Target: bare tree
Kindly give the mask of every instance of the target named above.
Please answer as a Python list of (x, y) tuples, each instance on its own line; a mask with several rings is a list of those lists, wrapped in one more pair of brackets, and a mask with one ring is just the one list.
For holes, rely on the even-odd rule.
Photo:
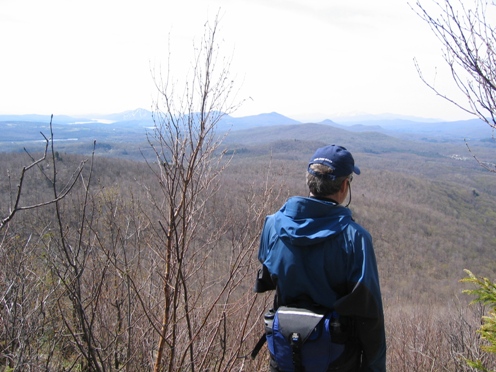
[[(218, 21), (217, 17), (213, 23), (206, 22), (203, 39), (196, 49), (190, 77), (185, 81), (183, 92), (178, 92), (169, 70), (164, 80), (155, 79), (160, 98), (156, 106), (154, 135), (149, 141), (155, 152), (157, 164), (149, 164), (155, 173), (162, 195), (154, 204), (160, 216), (160, 225), (164, 239), (156, 249), (159, 254), (162, 270), (161, 274), (164, 300), (162, 319), (158, 328), (158, 340), (154, 370), (205, 369), (229, 363), (226, 341), (230, 313), (235, 305), (229, 305), (249, 266), (253, 250), (243, 245), (248, 241), (252, 244), (256, 241), (253, 234), (241, 243), (238, 239), (228, 237), (230, 216), (215, 216), (215, 196), (220, 186), (219, 176), (229, 161), (219, 149), (223, 137), (216, 129), (222, 118), (236, 109), (234, 80), (230, 76), (230, 59), (219, 59), (219, 47), (217, 43)], [(226, 252), (225, 272), (212, 272), (213, 261), (218, 260), (215, 250)], [(213, 352), (222, 357), (212, 361)], [(253, 307), (255, 299), (252, 295), (250, 305), (243, 306)]]
[[(469, 1), (461, 0), (431, 0), (434, 6), (432, 10), (423, 5), (424, 1), (417, 0), (415, 11), (429, 26), (443, 47), (443, 57), (450, 70), (452, 78), (457, 88), (465, 96), (463, 100), (456, 99), (449, 93), (442, 91), (424, 77), (417, 61), (415, 61), (417, 70), (422, 81), (439, 96), (452, 103), (466, 112), (477, 117), (486, 123), (494, 130), (496, 126), (496, 32), (494, 21), (495, 3), (491, 0), (473, 0)], [(483, 167), (492, 172), (496, 172), (495, 164), (488, 164), (479, 160), (474, 156)]]
[[(56, 366), (52, 363), (61, 338), (54, 329), (55, 317), (49, 316), (55, 308), (55, 299), (59, 286), (49, 273), (40, 263), (40, 247), (42, 243), (41, 234), (49, 234), (47, 227), (49, 218), (41, 218), (39, 222), (41, 232), (31, 226), (26, 228), (29, 223), (22, 222), (16, 223), (16, 220), (30, 220), (27, 213), (23, 219), (13, 218), (20, 212), (30, 212), (42, 215), (50, 208), (68, 198), (74, 192), (78, 180), (84, 169), (85, 161), (81, 161), (69, 177), (59, 177), (55, 163), (54, 138), (52, 127), (52, 116), (49, 127), (49, 136), (42, 135), (45, 141), (44, 149), (41, 155), (34, 155), (24, 148), (29, 160), (30, 164), (21, 168), (17, 184), (13, 186), (10, 170), (8, 174), (9, 189), (6, 193), (10, 198), (7, 215), (0, 220), (0, 229), (2, 233), (0, 240), (0, 261), (2, 265), (0, 279), (0, 324), (2, 325), (0, 333), (0, 360), (13, 371), (22, 370), (36, 366), (47, 369)], [(47, 191), (47, 184), (54, 194), (50, 195)], [(64, 185), (60, 186), (60, 179), (66, 179)], [(54, 337), (45, 337), (49, 333)]]

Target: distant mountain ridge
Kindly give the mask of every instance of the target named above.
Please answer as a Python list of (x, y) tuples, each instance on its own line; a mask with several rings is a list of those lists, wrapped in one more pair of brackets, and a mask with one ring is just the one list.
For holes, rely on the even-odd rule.
[(151, 120), (152, 116), (152, 112), (142, 108), (137, 108), (139, 109), (125, 111), (120, 113), (109, 114), (103, 115), (93, 115), (89, 116), (94, 120), (110, 120), (116, 122), (122, 121), (141, 120)]
[(223, 118), (222, 121), (221, 126), (226, 128), (231, 125), (233, 130), (244, 129), (265, 126), (280, 125), (301, 124), (301, 122), (282, 115), (273, 111), (272, 113), (264, 113), (257, 115), (248, 116), (236, 118), (228, 115)]
[[(433, 122), (432, 119), (414, 118), (407, 119), (403, 116), (385, 115), (381, 116), (357, 116), (335, 120), (328, 119), (310, 123), (327, 125), (353, 132), (376, 132), (402, 138), (433, 141), (474, 139), (481, 140), (490, 138), (492, 134), (487, 124), (478, 119), (449, 122)], [(59, 137), (84, 138), (88, 136), (109, 135), (109, 131), (123, 135), (127, 132), (136, 135), (150, 130), (154, 124), (151, 111), (141, 108), (107, 115), (92, 114), (81, 116), (53, 115), (53, 124), (57, 126), (55, 131)], [(33, 134), (37, 137), (40, 129), (47, 127), (50, 121), (50, 115), (32, 115), (0, 115), (0, 129), (2, 134), (0, 142), (29, 140)], [(285, 125), (308, 124), (280, 114), (275, 112), (242, 117), (234, 117), (226, 114), (218, 124), (217, 130), (222, 132), (228, 130), (232, 131)]]

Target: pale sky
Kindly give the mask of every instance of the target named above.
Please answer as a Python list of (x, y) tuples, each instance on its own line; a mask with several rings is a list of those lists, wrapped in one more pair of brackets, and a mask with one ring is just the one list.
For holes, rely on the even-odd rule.
[[(251, 97), (232, 116), (241, 116), (275, 112), (297, 119), (324, 119), (352, 113), (382, 114), (386, 113), (452, 120), (472, 118), (437, 96), (420, 81), (413, 60), (417, 59), (428, 79), (433, 79), (437, 68), (436, 85), (441, 86), (446, 80), (448, 89), (455, 91), (442, 57), (441, 46), (428, 27), (409, 7), (406, 0), (138, 0), (0, 0), (0, 114), (44, 114), (65, 115), (114, 113), (139, 108), (150, 109), (157, 93), (152, 83), (151, 68), (165, 68), (168, 55), (179, 64), (189, 66), (193, 56), (193, 42), (201, 40), (205, 23), (220, 13), (219, 36), (223, 53), (233, 59), (230, 70), (239, 88), (239, 99)], [(177, 78), (184, 78), (185, 72), (177, 68)]]

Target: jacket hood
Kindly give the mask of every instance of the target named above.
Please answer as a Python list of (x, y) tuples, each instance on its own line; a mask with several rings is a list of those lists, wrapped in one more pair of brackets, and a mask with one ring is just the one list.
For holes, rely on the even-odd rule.
[(302, 197), (291, 197), (279, 211), (274, 214), (274, 224), (275, 230), (280, 239), (292, 245), (299, 246), (307, 246), (316, 244), (334, 235), (341, 233), (348, 225), (352, 220), (352, 215), (349, 209), (331, 202), (312, 198)]

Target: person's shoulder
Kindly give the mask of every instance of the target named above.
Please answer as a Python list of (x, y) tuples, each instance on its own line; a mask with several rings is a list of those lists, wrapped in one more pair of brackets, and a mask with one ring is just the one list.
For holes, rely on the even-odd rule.
[(265, 217), (264, 224), (264, 229), (266, 229), (270, 228), (274, 226), (275, 216), (277, 214), (270, 214)]
[(274, 214), (271, 214), (266, 216), (264, 222), (266, 226), (267, 224), (272, 222), (274, 219)]
[(362, 235), (363, 236), (371, 240), (371, 235), (369, 231), (364, 227), (360, 224), (354, 220), (353, 221), (352, 219), (347, 228), (354, 234)]

